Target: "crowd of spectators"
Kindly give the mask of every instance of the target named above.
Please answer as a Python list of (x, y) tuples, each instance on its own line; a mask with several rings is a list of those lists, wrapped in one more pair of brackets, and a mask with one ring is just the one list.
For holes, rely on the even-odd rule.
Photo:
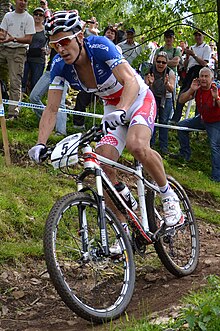
[[(181, 121), (184, 104), (195, 97), (196, 103), (195, 117), (199, 114), (201, 122), (203, 119), (198, 104), (197, 89), (193, 89), (197, 78), (199, 87), (201, 69), (205, 67), (212, 69), (211, 81), (216, 77), (218, 59), (216, 46), (213, 40), (208, 43), (204, 41), (205, 35), (199, 30), (192, 32), (196, 43), (190, 46), (186, 40), (176, 40), (174, 29), (169, 29), (164, 32), (164, 42), (160, 45), (155, 41), (147, 43), (143, 43), (144, 37), (137, 39), (135, 27), (125, 28), (122, 22), (107, 26), (102, 30), (96, 17), (92, 17), (84, 22), (84, 36), (103, 35), (112, 41), (131, 65), (147, 50), (147, 58), (141, 60), (139, 68), (136, 68), (152, 91), (155, 97), (157, 106), (157, 116), (156, 121), (161, 124), (182, 125), (188, 125), (188, 122)], [(7, 65), (9, 78), (9, 99), (16, 101), (21, 100), (23, 95), (28, 95), (32, 103), (43, 105), (42, 98), (47, 93), (50, 82), (50, 68), (56, 52), (48, 47), (44, 31), (44, 23), (51, 17), (52, 13), (46, 0), (40, 0), (38, 7), (34, 9), (32, 15), (27, 12), (27, 0), (16, 0), (15, 7), (5, 14), (0, 25), (0, 66)], [(83, 90), (77, 94), (74, 110), (84, 112), (94, 99), (94, 95)], [(168, 142), (168, 129), (164, 127), (159, 127), (159, 144), (160, 152), (165, 155), (169, 153)], [(58, 112), (57, 118), (56, 133), (62, 135), (66, 135), (66, 129), (67, 113)], [(85, 116), (73, 116), (73, 128), (85, 129)], [(11, 121), (19, 117), (19, 110), (17, 106), (9, 105), (7, 116)], [(64, 90), (60, 107), (64, 109), (66, 96), (68, 92), (68, 83)], [(155, 128), (150, 144), (154, 147), (157, 133)], [(39, 119), (43, 112), (36, 108), (34, 111)], [(190, 94), (190, 98), (183, 97), (189, 90), (195, 92)], [(220, 181), (220, 176), (213, 175), (214, 180)], [(189, 147), (186, 159), (190, 159), (190, 152)], [(210, 143), (212, 147), (212, 136), (209, 135)], [(216, 156), (220, 165), (220, 156)], [(181, 145), (181, 136), (181, 131), (179, 135)], [(218, 112), (219, 105), (217, 104), (216, 108)], [(203, 128), (208, 128), (204, 123)], [(220, 142), (217, 146), (220, 150)]]

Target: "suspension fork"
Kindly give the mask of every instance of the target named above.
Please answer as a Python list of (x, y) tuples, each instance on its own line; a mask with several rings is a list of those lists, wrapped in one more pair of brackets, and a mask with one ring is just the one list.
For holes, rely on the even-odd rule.
[(104, 196), (102, 178), (101, 174), (101, 170), (100, 168), (95, 170), (96, 185), (97, 191), (97, 196), (98, 214), (99, 222), (100, 234), (101, 242), (104, 253), (104, 255), (108, 256), (109, 254), (108, 238), (106, 222), (105, 203)]
[[(84, 176), (80, 176), (81, 180), (77, 183), (77, 187), (78, 191), (83, 191), (82, 179), (86, 177), (86, 173), (90, 172), (91, 173), (95, 176), (97, 193), (94, 196), (97, 204), (98, 210), (98, 222), (97, 226), (99, 226), (100, 232), (101, 244), (103, 251), (104, 255), (109, 256), (108, 238), (106, 222), (105, 203), (103, 192), (103, 186), (101, 172), (101, 168), (96, 168), (98, 169), (92, 169), (85, 172), (84, 171)], [(88, 252), (89, 239), (88, 232), (88, 227), (86, 213), (86, 208), (82, 206), (79, 206), (80, 227), (82, 234), (82, 246), (83, 252)]]

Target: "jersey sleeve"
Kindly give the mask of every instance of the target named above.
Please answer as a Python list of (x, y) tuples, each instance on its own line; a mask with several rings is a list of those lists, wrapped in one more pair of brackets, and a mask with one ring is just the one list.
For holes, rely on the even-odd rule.
[(111, 70), (119, 64), (126, 62), (126, 61), (123, 56), (117, 48), (115, 44), (105, 37), (97, 37), (91, 36), (89, 40), (90, 42), (90, 48), (92, 49), (94, 56), (97, 60), (101, 62), (103, 61), (108, 65)]
[(63, 64), (63, 60), (58, 54), (54, 56), (51, 67), (50, 72), (50, 84), (49, 89), (53, 89), (62, 90), (64, 89), (64, 83), (65, 79), (66, 78), (62, 77)]

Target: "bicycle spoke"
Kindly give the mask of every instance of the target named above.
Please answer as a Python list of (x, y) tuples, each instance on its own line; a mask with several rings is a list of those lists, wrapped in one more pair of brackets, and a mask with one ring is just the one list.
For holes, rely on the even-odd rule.
[[(120, 242), (121, 254), (117, 255), (104, 256), (101, 245), (100, 230), (98, 224), (98, 210), (95, 201), (90, 198), (86, 195), (81, 194), (85, 201), (81, 201), (72, 199), (71, 203), (65, 204), (65, 207), (63, 201), (59, 207), (59, 217), (49, 216), (47, 224), (47, 232), (45, 236), (45, 255), (50, 275), (59, 294), (67, 305), (81, 316), (87, 319), (101, 319), (114, 318), (123, 312), (131, 298), (134, 284), (134, 266), (132, 261), (130, 260), (132, 251), (128, 241), (125, 242), (124, 235), (121, 235), (118, 225), (108, 211), (106, 214), (108, 239), (110, 247), (116, 240)], [(79, 211), (82, 206), (87, 224), (86, 229), (80, 228), (79, 215)], [(84, 239), (84, 233), (86, 233), (86, 237)], [(49, 236), (52, 240), (48, 241)], [(86, 248), (86, 252), (82, 247)]]

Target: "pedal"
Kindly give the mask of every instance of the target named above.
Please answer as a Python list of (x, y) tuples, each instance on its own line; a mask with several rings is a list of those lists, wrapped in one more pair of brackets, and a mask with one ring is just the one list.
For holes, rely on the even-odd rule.
[(166, 228), (165, 222), (161, 222), (162, 224), (158, 230), (152, 235), (152, 240), (153, 242), (157, 241), (163, 236), (166, 234), (166, 230), (167, 226)]

